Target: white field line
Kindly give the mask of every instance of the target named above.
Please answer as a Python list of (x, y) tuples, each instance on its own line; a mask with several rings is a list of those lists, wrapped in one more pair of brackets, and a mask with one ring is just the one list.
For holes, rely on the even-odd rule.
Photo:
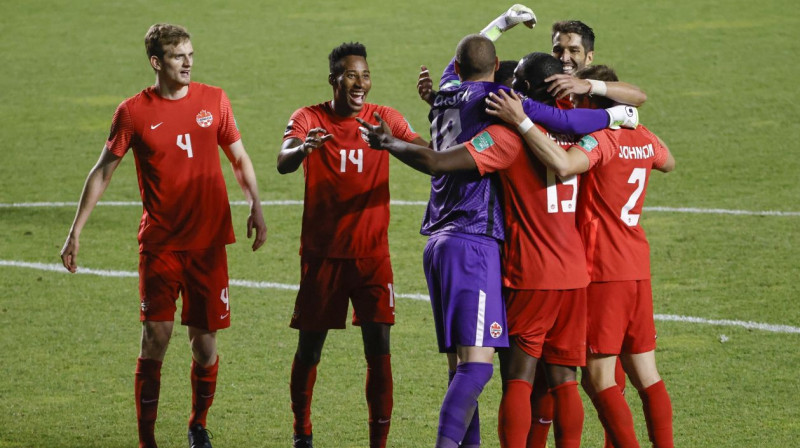
[[(743, 215), (756, 216), (770, 216), (793, 217), (800, 216), (800, 212), (786, 211), (769, 211), (733, 210), (729, 209), (676, 207), (667, 207), (656, 206), (652, 207), (644, 207), (644, 211), (701, 214)], [(0, 208), (41, 208), (64, 207), (77, 207), (77, 202), (31, 202), (29, 203), (0, 203)], [(303, 205), (303, 200), (281, 200), (277, 201), (261, 201), (262, 206), (272, 206)], [(141, 202), (137, 201), (100, 201), (97, 206), (136, 206), (141, 207)], [(400, 206), (423, 206), (427, 204), (427, 201), (412, 201), (392, 200), (390, 204)], [(247, 201), (230, 201), (231, 205), (239, 206), (248, 205)]]
[[(658, 321), (669, 321), (735, 327), (778, 333), (800, 334), (800, 328), (787, 325), (768, 324), (749, 321), (741, 321), (722, 319), (709, 319), (698, 317), (674, 315), (657, 314), (653, 316)], [(295, 291), (299, 289), (298, 285), (246, 280), (230, 279), (229, 284), (237, 286), (258, 289), (274, 289)], [(0, 260), (0, 266), (32, 269), (66, 274), (68, 273), (62, 265), (26, 262), (7, 260)], [(76, 274), (93, 275), (104, 277), (138, 277), (138, 273), (134, 271), (127, 271), (105, 270), (86, 268), (79, 268)], [(428, 295), (416, 294), (395, 294), (399, 298), (426, 301), (430, 300)]]

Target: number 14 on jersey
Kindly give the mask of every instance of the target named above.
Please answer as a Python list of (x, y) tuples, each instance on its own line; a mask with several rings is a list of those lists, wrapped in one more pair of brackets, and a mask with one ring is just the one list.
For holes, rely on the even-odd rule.
[(349, 162), (356, 166), (358, 174), (359, 173), (363, 172), (363, 149), (340, 149), (340, 172), (345, 173), (347, 170), (347, 162)]

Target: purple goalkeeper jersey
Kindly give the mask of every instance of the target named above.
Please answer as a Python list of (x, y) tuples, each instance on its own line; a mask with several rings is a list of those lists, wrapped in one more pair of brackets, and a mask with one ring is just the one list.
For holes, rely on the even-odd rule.
[[(500, 240), (504, 240), (504, 227), (502, 209), (498, 195), (499, 190), (495, 174), (482, 176), (477, 171), (468, 173), (451, 173), (431, 178), (431, 193), (420, 231), (424, 235), (430, 235), (440, 231), (447, 231), (488, 236)], [(489, 93), (508, 88), (493, 82), (460, 82), (452, 60), (445, 70), (440, 83), (440, 90), (436, 95), (429, 115), (432, 148), (438, 152), (467, 141), (491, 124), (499, 122), (486, 113), (485, 98)], [(562, 110), (525, 98), (523, 102), (523, 109), (531, 119), (553, 132), (568, 134), (587, 134), (606, 127), (609, 122), (608, 114), (603, 110), (580, 109)]]

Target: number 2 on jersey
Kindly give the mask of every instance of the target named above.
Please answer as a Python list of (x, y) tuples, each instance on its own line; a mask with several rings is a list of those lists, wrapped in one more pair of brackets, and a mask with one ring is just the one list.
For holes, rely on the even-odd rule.
[(632, 214), (628, 212), (635, 206), (644, 189), (647, 171), (645, 168), (635, 168), (632, 172), (628, 180), (628, 184), (637, 184), (636, 188), (629, 198), (627, 202), (621, 210), (620, 219), (627, 225), (631, 227), (635, 226), (639, 223), (640, 214)]
[(186, 134), (179, 134), (177, 137), (177, 146), (188, 153), (188, 158), (193, 158), (193, 154), (190, 136), (187, 132)]

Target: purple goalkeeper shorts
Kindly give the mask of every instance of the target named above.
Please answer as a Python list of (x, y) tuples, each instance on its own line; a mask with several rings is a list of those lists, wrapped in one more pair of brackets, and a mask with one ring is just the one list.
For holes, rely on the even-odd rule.
[(500, 247), (498, 241), (489, 237), (459, 233), (441, 232), (430, 237), (424, 251), (423, 263), (427, 280), (440, 352), (455, 352), (457, 346), (508, 347), (508, 340), (505, 305), (502, 297)]

